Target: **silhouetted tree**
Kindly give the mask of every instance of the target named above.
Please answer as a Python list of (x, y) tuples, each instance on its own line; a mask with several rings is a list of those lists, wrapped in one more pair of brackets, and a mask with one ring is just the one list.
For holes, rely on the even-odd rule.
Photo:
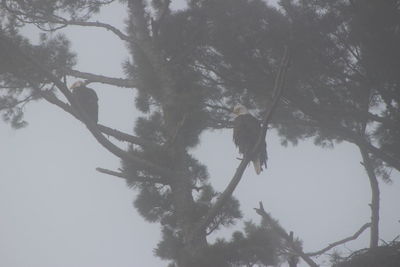
[[(79, 0), (34, 1), (1, 1), (0, 58), (0, 79), (3, 92), (0, 99), (0, 106), (4, 119), (17, 128), (25, 125), (21, 105), (34, 100), (43, 99), (58, 106), (83, 121), (100, 144), (122, 160), (122, 173), (99, 169), (99, 171), (125, 178), (128, 184), (139, 192), (134, 204), (141, 215), (150, 222), (160, 222), (163, 235), (155, 253), (160, 257), (172, 261), (173, 266), (269, 266), (287, 258), (294, 262), (293, 254), (286, 253), (288, 245), (282, 235), (276, 235), (276, 226), (246, 224), (245, 233), (235, 232), (230, 241), (219, 240), (213, 244), (207, 243), (207, 236), (221, 228), (233, 225), (241, 216), (239, 201), (232, 197), (230, 189), (221, 194), (210, 186), (207, 168), (190, 153), (190, 149), (198, 145), (200, 134), (208, 129), (231, 128), (230, 111), (233, 105), (239, 102), (258, 111), (260, 119), (268, 115), (276, 98), (277, 78), (285, 69), (281, 59), (287, 55), (285, 47), (289, 47), (291, 64), (283, 95), (271, 121), (271, 126), (277, 129), (284, 145), (313, 137), (316, 145), (330, 147), (339, 142), (347, 141), (359, 146), (372, 188), (371, 247), (377, 246), (379, 238), (379, 190), (377, 176), (388, 180), (391, 167), (400, 170), (399, 60), (399, 47), (398, 1), (299, 1), (281, 0), (279, 10), (260, 0), (189, 0), (187, 9), (177, 12), (170, 10), (170, 0), (132, 0), (120, 1), (128, 10), (125, 32), (105, 23), (91, 21), (91, 16), (114, 1)], [(134, 88), (137, 92), (135, 101), (136, 107), (142, 114), (135, 123), (134, 135), (126, 134), (93, 122), (66, 87), (67, 76), (75, 77), (122, 87)], [(125, 78), (120, 79), (72, 70), (76, 57), (66, 36), (47, 34), (71, 25), (103, 28), (112, 32), (128, 46), (131, 59), (124, 62)], [(20, 30), (28, 24), (35, 24), (42, 32), (40, 44), (34, 45), (20, 34)], [(128, 150), (124, 151), (105, 138), (104, 133), (131, 144)], [(68, 104), (59, 99), (58, 91), (65, 95)], [(370, 16), (377, 17), (372, 24)]]

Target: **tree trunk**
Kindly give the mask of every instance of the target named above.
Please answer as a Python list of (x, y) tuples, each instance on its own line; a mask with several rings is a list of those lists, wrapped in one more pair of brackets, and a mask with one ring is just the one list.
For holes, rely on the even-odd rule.
[[(296, 256), (292, 255), (291, 255), (288, 260), (288, 263), (289, 267), (297, 267), (297, 263), (298, 261)], [(289, 243), (292, 245), (294, 245), (294, 236), (293, 238), (294, 234), (293, 231), (290, 231), (289, 238), (290, 238)]]
[(370, 248), (378, 247), (379, 237), (379, 218), (380, 198), (380, 194), (378, 181), (374, 172), (368, 152), (362, 147), (360, 147), (361, 154), (363, 159), (363, 164), (365, 168), (369, 178), (371, 189), (372, 198), (370, 203), (371, 213), (371, 220), (370, 241)]

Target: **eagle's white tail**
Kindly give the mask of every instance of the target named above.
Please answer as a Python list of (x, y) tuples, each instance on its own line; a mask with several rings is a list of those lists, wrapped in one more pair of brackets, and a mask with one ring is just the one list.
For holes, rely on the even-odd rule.
[(257, 159), (252, 161), (255, 171), (257, 174), (258, 175), (260, 174), (262, 170), (261, 166), (261, 162), (260, 159)]

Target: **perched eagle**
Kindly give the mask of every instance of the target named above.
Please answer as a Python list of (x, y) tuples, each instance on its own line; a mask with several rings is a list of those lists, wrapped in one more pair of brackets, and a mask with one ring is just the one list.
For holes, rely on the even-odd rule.
[[(242, 105), (238, 105), (234, 107), (233, 113), (237, 116), (234, 120), (233, 137), (234, 144), (239, 148), (239, 152), (245, 156), (252, 151), (256, 143), (258, 138), (261, 131), (261, 126), (259, 121), (249, 113), (247, 109)], [(261, 173), (263, 164), (267, 169), (267, 158), (266, 143), (264, 139), (258, 148), (258, 152), (250, 159), (253, 163), (256, 173), (259, 174)]]
[(70, 88), (75, 99), (79, 102), (80, 106), (84, 109), (89, 117), (94, 120), (95, 123), (99, 122), (98, 121), (98, 98), (96, 92), (92, 89), (85, 86), (90, 82), (86, 81), (76, 81)]

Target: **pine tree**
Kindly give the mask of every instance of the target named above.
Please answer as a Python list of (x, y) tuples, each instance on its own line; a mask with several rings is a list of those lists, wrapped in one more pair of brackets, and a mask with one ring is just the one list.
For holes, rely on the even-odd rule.
[[(137, 91), (135, 105), (142, 115), (136, 120), (133, 135), (123, 133), (101, 125), (95, 125), (89, 118), (82, 120), (98, 142), (121, 160), (122, 172), (100, 171), (125, 178), (129, 186), (139, 193), (133, 205), (148, 222), (161, 224), (162, 238), (155, 251), (157, 256), (171, 261), (171, 266), (266, 266), (275, 264), (291, 256), (281, 252), (289, 247), (286, 235), (277, 235), (278, 224), (264, 222), (259, 226), (247, 222), (244, 233), (236, 232), (229, 241), (221, 239), (211, 245), (207, 240), (207, 236), (222, 228), (231, 226), (242, 217), (238, 200), (228, 193), (215, 192), (210, 183), (207, 168), (191, 154), (191, 150), (200, 144), (199, 135), (208, 129), (231, 128), (230, 112), (233, 105), (241, 103), (257, 111), (262, 119), (274, 102), (275, 81), (282, 69), (281, 60), (289, 46), (291, 65), (284, 92), (269, 126), (278, 130), (284, 145), (313, 137), (316, 146), (331, 147), (343, 140), (358, 145), (373, 189), (371, 246), (376, 246), (378, 241), (379, 203), (378, 175), (388, 180), (391, 167), (400, 171), (398, 67), (399, 34), (396, 9), (398, 1), (364, 3), (360, 1), (280, 1), (280, 10), (260, 0), (188, 0), (188, 8), (180, 11), (170, 10), (170, 0), (134, 0), (120, 1), (128, 10), (125, 32), (103, 23), (90, 21), (92, 16), (108, 5), (110, 1), (60, 0), (55, 1), (3, 1), (1, 5), (0, 54), (0, 80), (4, 92), (0, 99), (2, 117), (16, 128), (25, 126), (21, 104), (41, 99), (56, 105), (78, 118), (86, 116), (84, 111), (70, 93), (65, 83), (67, 75), (134, 89)], [(74, 71), (76, 56), (70, 49), (70, 43), (66, 36), (46, 34), (70, 25), (104, 28), (111, 31), (129, 47), (130, 59), (124, 63), (125, 80)], [(34, 46), (19, 31), (27, 24), (33, 24), (43, 31), (40, 43)], [(131, 144), (127, 151), (117, 148), (104, 134)], [(376, 16), (378, 23), (370, 24), (370, 15)], [(58, 90), (64, 95), (68, 104), (59, 99)], [(301, 245), (297, 240), (293, 250), (301, 251)]]

